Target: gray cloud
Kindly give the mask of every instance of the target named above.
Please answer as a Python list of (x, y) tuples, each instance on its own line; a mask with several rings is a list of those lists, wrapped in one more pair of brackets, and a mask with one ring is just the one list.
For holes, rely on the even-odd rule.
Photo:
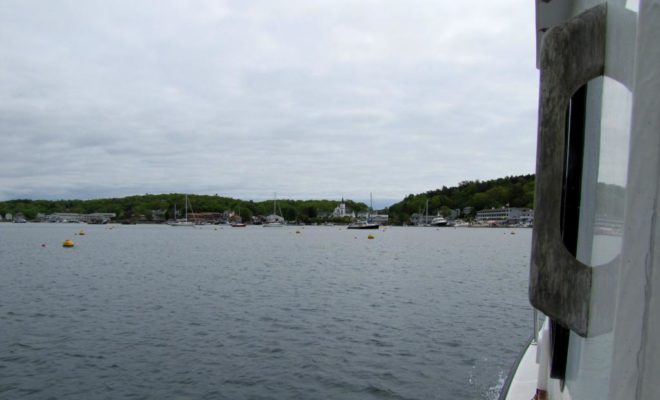
[(165, 1), (129, 2), (5, 1), (0, 19), (0, 135), (0, 199), (23, 197), (67, 198), (166, 192), (214, 193), (245, 198), (268, 198), (275, 190), (283, 197), (312, 198), (342, 196), (363, 199), (370, 190), (382, 198), (393, 199), (470, 179), (486, 179), (534, 171), (537, 77), (534, 65), (533, 3), (515, 0), (470, 7), (455, 2), (354, 0), (296, 1)]

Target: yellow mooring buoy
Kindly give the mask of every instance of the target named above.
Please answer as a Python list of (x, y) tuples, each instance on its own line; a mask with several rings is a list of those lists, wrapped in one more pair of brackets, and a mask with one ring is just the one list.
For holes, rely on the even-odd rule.
[(74, 242), (71, 240), (68, 239), (63, 242), (63, 247), (74, 247)]
[(368, 239), (373, 239), (376, 237), (372, 234), (369, 234), (368, 237)]

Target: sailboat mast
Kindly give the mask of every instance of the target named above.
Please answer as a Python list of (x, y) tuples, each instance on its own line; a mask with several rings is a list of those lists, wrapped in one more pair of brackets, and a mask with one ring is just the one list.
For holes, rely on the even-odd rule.
[(367, 221), (370, 222), (371, 222), (371, 214), (373, 210), (372, 192), (370, 192), (370, 205), (368, 215), (368, 217)]
[(273, 214), (276, 215), (277, 215), (276, 208), (276, 193), (274, 193), (273, 210)]
[(188, 219), (188, 196), (186, 193), (185, 198), (185, 220), (187, 223)]

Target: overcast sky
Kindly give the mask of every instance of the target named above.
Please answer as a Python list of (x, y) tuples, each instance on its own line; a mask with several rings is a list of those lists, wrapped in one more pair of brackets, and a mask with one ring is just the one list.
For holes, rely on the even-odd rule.
[(508, 0), (493, 2), (361, 0), (58, 1), (2, 0), (0, 6), (0, 200), (19, 198), (92, 198), (150, 193), (179, 193), (217, 194), (245, 199), (284, 198), (338, 198), (367, 199), (372, 191), (380, 203), (467, 180), (481, 180), (534, 172), (538, 75), (534, 62), (534, 1)]

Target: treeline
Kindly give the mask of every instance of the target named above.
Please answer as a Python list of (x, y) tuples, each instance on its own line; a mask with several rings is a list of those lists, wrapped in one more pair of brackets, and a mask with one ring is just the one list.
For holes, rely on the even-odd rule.
[[(14, 215), (21, 213), (29, 220), (35, 219), (38, 214), (69, 213), (80, 213), (84, 214), (100, 212), (107, 213), (115, 213), (118, 221), (137, 220), (153, 220), (153, 211), (159, 212), (161, 217), (168, 219), (172, 218), (175, 204), (179, 214), (184, 209), (185, 194), (150, 194), (118, 198), (113, 198), (86, 200), (35, 200), (23, 199), (0, 202), (0, 215), (4, 216), (8, 213)], [(254, 202), (213, 195), (188, 195), (189, 201), (194, 212), (217, 212), (232, 211), (239, 214), (244, 221), (249, 221), (252, 216), (263, 215), (270, 215), (273, 211), (273, 201)], [(332, 219), (327, 216), (338, 205), (338, 201), (326, 200), (277, 200), (278, 211), (287, 221), (320, 222)], [(356, 211), (366, 211), (369, 207), (363, 203), (346, 200), (347, 206)]]
[(429, 215), (438, 215), (449, 216), (453, 210), (471, 208), (470, 214), (462, 217), (473, 218), (476, 211), (493, 207), (497, 208), (508, 205), (512, 207), (533, 208), (534, 190), (534, 174), (514, 176), (485, 181), (462, 181), (458, 186), (449, 188), (444, 186), (442, 188), (415, 195), (411, 194), (398, 203), (391, 206), (388, 210), (391, 223), (395, 224), (408, 223), (412, 214), (425, 211), (427, 199), (429, 206)]
[[(429, 215), (441, 214), (448, 217), (453, 210), (471, 208), (471, 212), (466, 217), (471, 219), (478, 210), (507, 206), (532, 208), (534, 193), (534, 175), (530, 174), (485, 181), (465, 181), (454, 187), (444, 187), (416, 195), (410, 194), (400, 202), (383, 211), (389, 214), (390, 223), (397, 224), (408, 223), (412, 214), (424, 212), (428, 198)], [(169, 219), (173, 217), (174, 205), (181, 212), (184, 208), (184, 194), (150, 194), (117, 198), (85, 200), (35, 200), (23, 199), (0, 202), (0, 215), (21, 213), (29, 220), (33, 220), (39, 214), (50, 214), (62, 212), (80, 213), (85, 214), (98, 212), (115, 213), (118, 221), (135, 220), (153, 220), (155, 210), (160, 218)], [(273, 202), (269, 200), (257, 202), (247, 201), (214, 195), (189, 195), (190, 204), (195, 212), (217, 212), (232, 211), (240, 215), (244, 221), (248, 221), (254, 216), (271, 214), (273, 210)], [(287, 221), (312, 222), (338, 221), (329, 217), (339, 201), (327, 200), (277, 200), (278, 211)], [(369, 207), (363, 203), (346, 200), (347, 207), (356, 212), (366, 211)]]

